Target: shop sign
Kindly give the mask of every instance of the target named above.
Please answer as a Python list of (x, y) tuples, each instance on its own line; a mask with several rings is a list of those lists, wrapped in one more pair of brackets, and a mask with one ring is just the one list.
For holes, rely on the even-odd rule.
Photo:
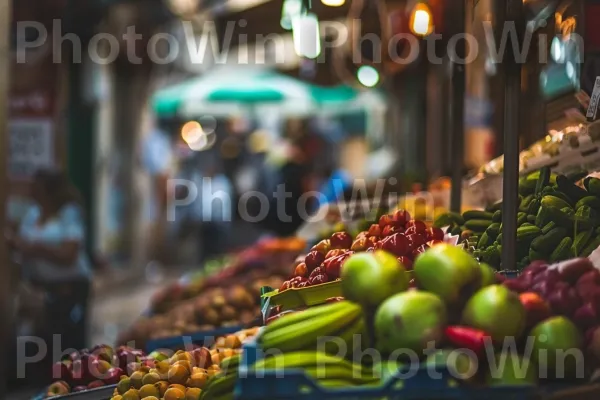
[(55, 111), (53, 98), (49, 91), (33, 90), (31, 91), (12, 91), (9, 101), (8, 142), (9, 147), (8, 160), (8, 170), (9, 178), (15, 180), (29, 180), (37, 169), (52, 166), (54, 162), (54, 139)]
[(50, 166), (54, 164), (53, 143), (53, 122), (51, 118), (18, 118), (9, 120), (8, 126), (9, 140), (8, 169), (9, 178), (17, 180), (27, 180), (32, 177), (36, 170)]

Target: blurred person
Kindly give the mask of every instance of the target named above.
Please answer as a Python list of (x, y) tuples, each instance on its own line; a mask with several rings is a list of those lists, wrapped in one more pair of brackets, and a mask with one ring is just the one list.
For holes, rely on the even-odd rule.
[[(45, 320), (38, 334), (46, 341), (48, 349), (52, 349), (54, 335), (60, 335), (61, 350), (86, 348), (88, 312), (92, 271), (85, 249), (85, 224), (80, 195), (63, 172), (56, 170), (39, 170), (34, 177), (32, 187), (32, 196), (35, 203), (24, 216), (17, 231), (12, 234), (7, 232), (6, 236), (9, 247), (19, 257), (22, 267), (21, 271), (22, 279), (34, 287), (36, 292), (43, 295)], [(39, 364), (41, 377), (50, 377), (51, 353)]]
[(201, 169), (196, 169), (192, 175), (192, 179), (198, 190), (198, 197), (191, 205), (191, 214), (193, 219), (199, 222), (200, 246), (200, 254), (199, 261), (201, 266), (211, 259), (225, 254), (229, 249), (229, 236), (231, 231), (234, 190), (232, 184), (225, 174), (217, 157), (208, 153), (200, 155), (204, 158), (205, 167)]
[(305, 193), (315, 190), (313, 175), (313, 167), (308, 161), (305, 154), (299, 146), (292, 145), (289, 150), (289, 157), (282, 166), (279, 171), (279, 186), (284, 187), (285, 195), (282, 199), (280, 194), (271, 199), (267, 216), (264, 222), (266, 228), (279, 236), (290, 236), (294, 234), (305, 221), (305, 216), (312, 210), (315, 200), (314, 196), (307, 198), (306, 204), (301, 204), (300, 200)]
[(142, 152), (142, 159), (143, 165), (146, 171), (150, 176), (152, 189), (149, 205), (149, 219), (152, 223), (152, 232), (149, 244), (151, 250), (149, 256), (151, 260), (155, 260), (164, 261), (167, 230), (167, 209), (168, 195), (167, 191), (168, 185), (168, 181), (172, 178), (173, 172), (174, 157), (173, 140), (168, 132), (168, 128), (164, 122), (151, 131), (143, 143)]

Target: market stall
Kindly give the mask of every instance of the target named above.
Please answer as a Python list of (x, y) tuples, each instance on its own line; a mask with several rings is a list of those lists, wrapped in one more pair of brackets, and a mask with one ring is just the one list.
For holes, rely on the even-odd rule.
[[(297, 234), (300, 238), (263, 241), (199, 275), (186, 278), (156, 294), (148, 311), (119, 341), (134, 341), (142, 349), (102, 346), (68, 355), (53, 370), (56, 381), (48, 390), (47, 397), (75, 392), (83, 398), (122, 400), (137, 399), (295, 399), (400, 398), (405, 399), (462, 398), (479, 399), (598, 398), (600, 389), (596, 383), (600, 364), (600, 178), (594, 175), (597, 151), (593, 125), (583, 124), (570, 131), (554, 132), (523, 154), (519, 155), (519, 69), (515, 63), (505, 66), (504, 157), (483, 168), (474, 180), (495, 190), (482, 201), (482, 209), (458, 211), (465, 205), (456, 173), (451, 200), (453, 212), (438, 212), (432, 222), (404, 208), (411, 197), (364, 204), (354, 203), (344, 209), (333, 207), (320, 224), (307, 224)], [(521, 2), (512, 0), (505, 3), (504, 20), (522, 21)], [(455, 84), (464, 80), (458, 73)]]

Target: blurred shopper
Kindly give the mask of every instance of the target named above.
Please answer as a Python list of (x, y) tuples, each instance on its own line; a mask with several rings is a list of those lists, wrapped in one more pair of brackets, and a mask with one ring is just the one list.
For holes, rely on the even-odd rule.
[(194, 218), (200, 221), (200, 265), (202, 266), (211, 259), (225, 254), (229, 249), (229, 238), (231, 231), (234, 190), (230, 181), (225, 174), (217, 157), (205, 155), (210, 161), (205, 161), (204, 171), (196, 171), (193, 179), (198, 189), (198, 197), (192, 205)]
[[(35, 203), (24, 217), (15, 235), (7, 235), (9, 247), (15, 251), (21, 261), (22, 269), (22, 278), (33, 286), (36, 292), (43, 294), (44, 302), (44, 322), (38, 334), (45, 340), (49, 349), (53, 348), (53, 335), (60, 335), (60, 349), (81, 349), (86, 347), (89, 298), (90, 294), (91, 272), (90, 264), (85, 249), (85, 222), (79, 194), (69, 181), (65, 174), (56, 170), (41, 170), (34, 176), (32, 196)], [(52, 353), (50, 350), (43, 362), (39, 363), (41, 376), (49, 376)]]
[[(312, 168), (301, 148), (297, 146), (292, 145), (289, 154), (289, 158), (279, 170), (279, 182), (276, 196), (271, 199), (265, 223), (266, 228), (279, 236), (290, 236), (294, 234), (305, 221), (309, 211), (314, 208), (313, 204), (315, 200), (314, 196), (306, 198), (306, 203), (301, 202), (301, 199), (304, 194), (315, 189)], [(285, 196), (281, 192), (281, 188), (284, 188)]]
[(149, 173), (151, 179), (152, 189), (149, 205), (149, 219), (152, 223), (152, 236), (149, 243), (150, 252), (149, 256), (151, 260), (156, 260), (164, 262), (167, 227), (167, 209), (168, 195), (167, 191), (168, 185), (168, 180), (172, 177), (173, 171), (173, 142), (166, 128), (163, 126), (155, 129), (150, 133), (143, 144), (142, 153), (142, 159), (145, 170)]

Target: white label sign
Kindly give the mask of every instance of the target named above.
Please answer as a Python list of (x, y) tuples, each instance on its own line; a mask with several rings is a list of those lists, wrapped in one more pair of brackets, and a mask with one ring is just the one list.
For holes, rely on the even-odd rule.
[(16, 179), (30, 179), (37, 169), (52, 166), (54, 161), (54, 149), (52, 137), (52, 131), (53, 123), (51, 119), (39, 118), (23, 118), (9, 120), (9, 142), (8, 165), (8, 173), (11, 178)]
[(596, 119), (596, 116), (600, 99), (600, 76), (596, 77), (595, 84), (592, 92), (591, 99), (587, 112), (586, 116), (588, 120), (592, 121)]

